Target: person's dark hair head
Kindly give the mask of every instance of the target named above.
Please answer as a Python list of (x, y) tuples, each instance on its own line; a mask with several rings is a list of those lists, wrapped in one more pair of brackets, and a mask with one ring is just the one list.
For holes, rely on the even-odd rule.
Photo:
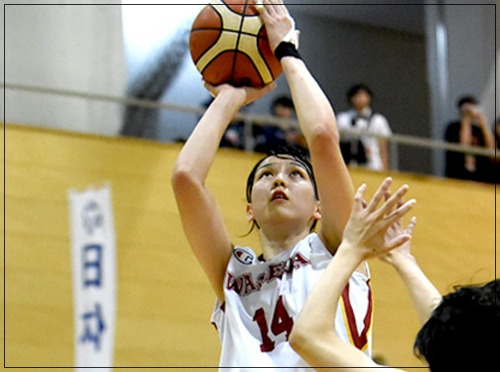
[(275, 108), (278, 106), (283, 106), (289, 108), (294, 109), (294, 105), (292, 100), (290, 97), (286, 96), (280, 96), (273, 100), (271, 106), (271, 111), (274, 112)]
[(351, 104), (352, 98), (354, 96), (360, 91), (364, 91), (371, 97), (369, 98), (373, 98), (373, 94), (370, 88), (366, 85), (362, 83), (354, 85), (347, 90), (346, 95), (348, 103)]
[[(261, 164), (269, 157), (277, 157), (283, 159), (292, 159), (296, 161), (304, 168), (308, 175), (313, 186), (316, 199), (318, 200), (319, 198), (316, 182), (312, 166), (307, 156), (307, 153), (298, 147), (290, 146), (281, 146), (268, 152), (265, 157), (264, 157), (257, 162), (251, 171), (247, 179), (246, 190), (246, 199), (248, 203), (251, 203), (251, 195), (255, 179), (256, 172)], [(255, 220), (248, 234), (252, 231), (255, 226), (259, 228)], [(310, 230), (313, 231), (318, 223), (315, 220)]]
[(460, 97), (457, 101), (457, 108), (459, 109), (465, 104), (472, 104), (476, 105), (478, 102), (476, 98), (474, 96), (470, 95)]
[(498, 346), (495, 341), (498, 336), (498, 331), (500, 316), (500, 281), (496, 279), (482, 286), (469, 286), (457, 287), (455, 291), (443, 297), (442, 302), (433, 312), (431, 316), (418, 333), (414, 345), (415, 355), (425, 358), (432, 372), (459, 370), (488, 370), (498, 363), (497, 358)]

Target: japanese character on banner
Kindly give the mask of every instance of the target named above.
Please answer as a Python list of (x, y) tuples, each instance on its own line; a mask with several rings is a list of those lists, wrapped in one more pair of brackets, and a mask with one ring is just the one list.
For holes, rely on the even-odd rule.
[(83, 333), (80, 338), (80, 343), (89, 343), (93, 344), (95, 351), (99, 352), (101, 349), (101, 337), (106, 328), (102, 312), (101, 305), (97, 303), (94, 305), (94, 309), (84, 312), (81, 316), (84, 323), (84, 329)]

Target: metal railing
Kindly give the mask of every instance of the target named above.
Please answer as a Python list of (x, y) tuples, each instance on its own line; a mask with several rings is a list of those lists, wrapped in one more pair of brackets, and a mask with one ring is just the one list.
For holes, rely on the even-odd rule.
[[(206, 108), (196, 106), (153, 101), (124, 97), (52, 88), (0, 82), (0, 85), (6, 89), (35, 93), (79, 98), (139, 107), (153, 109), (176, 111), (186, 113), (202, 115)], [(386, 139), (392, 145), (391, 149), (396, 145), (405, 145), (430, 149), (446, 151), (450, 151), (490, 157), (496, 157), (496, 151), (475, 146), (466, 146), (450, 143), (440, 140), (433, 139), (400, 134), (393, 134), (387, 137), (371, 135), (373, 137)], [(253, 123), (265, 125), (274, 124), (280, 126), (286, 124), (297, 126), (299, 124), (294, 120), (286, 120), (277, 118), (270, 115), (252, 114), (239, 113), (235, 116), (235, 120), (244, 121), (248, 126)], [(354, 137), (360, 137), (359, 131), (353, 130), (341, 130), (341, 134), (348, 135)]]

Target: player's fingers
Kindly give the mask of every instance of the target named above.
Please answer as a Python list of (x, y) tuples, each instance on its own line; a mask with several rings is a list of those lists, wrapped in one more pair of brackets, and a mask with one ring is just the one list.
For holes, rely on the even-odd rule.
[(203, 84), (204, 86), (208, 91), (211, 95), (212, 97), (216, 97), (217, 93), (216, 89), (213, 85), (209, 83), (204, 80), (203, 79)]
[(368, 204), (367, 208), (368, 212), (372, 212), (376, 210), (379, 204), (383, 198), (385, 193), (388, 191), (391, 184), (392, 183), (392, 179), (388, 176), (381, 184), (369, 203)]
[(264, 9), (263, 2), (262, 0), (254, 0), (254, 3), (253, 4), (255, 8), (256, 8), (258, 12), (259, 10), (259, 14), (260, 12), (261, 14)]
[(399, 247), (410, 240), (413, 237), (409, 234), (402, 234), (404, 235), (399, 235), (385, 243), (385, 250), (390, 251), (394, 249)]
[(276, 81), (275, 83), (274, 81), (270, 83), (261, 88), (257, 89), (259, 90), (259, 96), (263, 96), (267, 94), (276, 88), (277, 86)]
[(265, 12), (270, 14), (274, 14), (275, 8), (274, 10), (274, 5), (272, 0), (264, 0), (262, 1)]
[[(385, 226), (389, 226), (393, 224), (395, 222), (400, 219), (405, 215), (414, 207), (416, 203), (416, 199), (412, 199), (407, 202), (384, 217), (383, 221)], [(409, 231), (410, 233), (414, 230), (410, 229)], [(408, 231), (408, 230), (404, 232), (408, 233)]]
[(366, 184), (362, 184), (357, 190), (355, 194), (354, 199), (353, 211), (355, 212), (359, 212), (365, 208), (366, 208), (366, 203), (363, 198), (363, 194), (366, 188)]
[[(402, 232), (403, 229), (402, 224), (402, 220), (401, 218), (397, 220), (394, 223), (395, 228)], [(396, 208), (399, 208), (403, 206), (404, 202), (404, 200), (402, 199), (400, 199), (397, 204)]]
[(266, 10), (271, 16), (286, 15), (288, 15), (288, 11), (284, 5), (283, 1), (279, 0), (263, 0), (264, 5), (267, 5)]
[(406, 229), (405, 230), (406, 233), (412, 235), (417, 222), (416, 217), (412, 217)]
[(262, 0), (266, 3), (270, 5), (275, 6), (284, 5), (283, 1), (281, 0)]
[(395, 194), (390, 197), (384, 203), (376, 213), (381, 217), (391, 214), (395, 210), (399, 207), (403, 205), (403, 197), (409, 189), (408, 185), (404, 185), (399, 188)]
[(386, 201), (391, 197), (391, 193), (390, 190), (387, 190), (384, 195), (384, 200)]

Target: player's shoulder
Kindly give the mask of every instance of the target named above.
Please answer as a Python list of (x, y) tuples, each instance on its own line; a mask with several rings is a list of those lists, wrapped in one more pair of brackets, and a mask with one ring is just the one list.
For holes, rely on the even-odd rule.
[(333, 256), (326, 246), (318, 233), (313, 232), (297, 244), (295, 253), (299, 253), (308, 259), (313, 261), (317, 263), (322, 262), (328, 262)]

